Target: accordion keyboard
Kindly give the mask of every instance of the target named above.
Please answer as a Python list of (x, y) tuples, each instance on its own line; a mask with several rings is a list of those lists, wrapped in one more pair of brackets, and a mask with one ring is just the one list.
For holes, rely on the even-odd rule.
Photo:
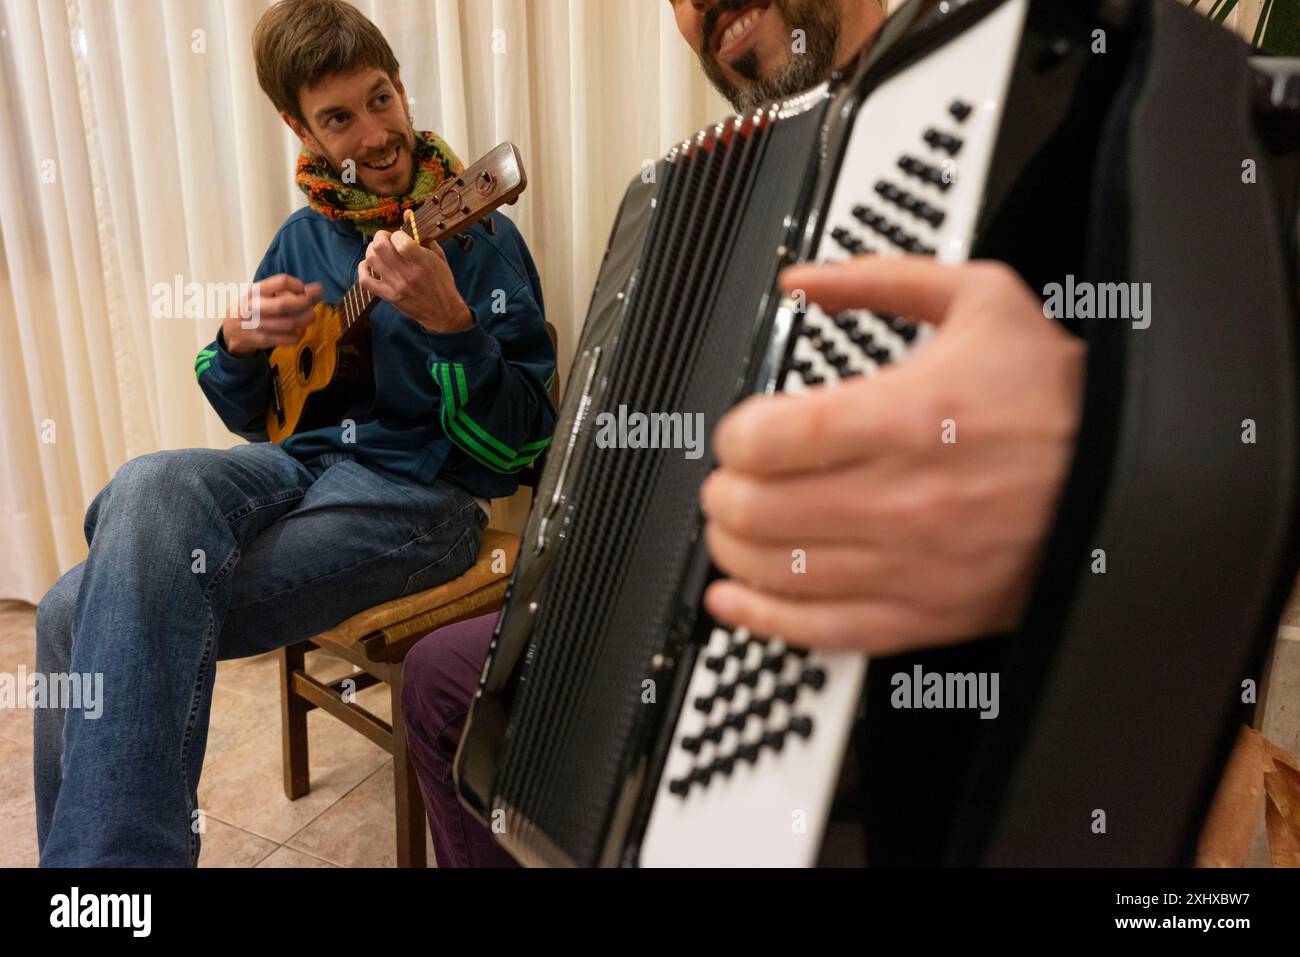
[[(693, 671), (640, 852), (642, 866), (809, 866), (816, 863), (868, 663), (861, 654), (811, 652), (724, 628), (715, 628)], [(1012, 0), (921, 62), (885, 82), (861, 105), (831, 197), (816, 260), (832, 263), (861, 255), (923, 255), (954, 263), (967, 260), (1025, 15), (1025, 0)], [(905, 318), (855, 310), (830, 315), (811, 303), (792, 322), (793, 349), (778, 382), (781, 391), (796, 394), (876, 374), (923, 344), (932, 331)]]

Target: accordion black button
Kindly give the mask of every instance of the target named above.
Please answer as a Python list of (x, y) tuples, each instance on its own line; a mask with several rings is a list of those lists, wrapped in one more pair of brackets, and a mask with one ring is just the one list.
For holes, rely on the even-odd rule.
[(917, 334), (917, 327), (911, 322), (900, 317), (893, 317), (889, 323), (889, 328), (901, 338), (910, 343), (914, 340)]
[(760, 755), (760, 747), (756, 744), (750, 743), (739, 746), (737, 750), (737, 757), (751, 763), (755, 763)]
[(681, 797), (687, 795), (690, 789), (690, 778), (686, 779), (677, 779), (670, 782), (669, 787), (670, 792)]
[(932, 128), (927, 130), (923, 137), (926, 143), (932, 147), (954, 156), (960, 151), (963, 142), (958, 138)]
[(804, 383), (810, 386), (816, 386), (824, 384), (826, 380), (822, 375), (810, 375), (808, 376), (804, 376)]
[(726, 658), (719, 656), (711, 656), (706, 658), (705, 665), (709, 670), (716, 672), (721, 672), (725, 666)]
[(736, 688), (736, 684), (728, 684), (720, 685), (715, 692), (715, 697), (723, 700), (730, 701), (734, 699)]
[(762, 740), (762, 744), (776, 751), (780, 751), (783, 747), (785, 738), (785, 731), (769, 731), (764, 734)]
[(798, 686), (793, 684), (786, 684), (778, 686), (775, 692), (775, 697), (787, 703), (793, 704), (796, 699), (798, 692)]
[(714, 699), (712, 696), (698, 696), (695, 701), (695, 706), (697, 710), (707, 714), (712, 710)]
[(689, 780), (693, 783), (697, 783), (703, 785), (707, 785), (711, 779), (712, 773), (710, 768), (697, 768), (692, 771)]
[(927, 167), (922, 175), (925, 180), (938, 188), (942, 191), (946, 191), (951, 187), (952, 183), (944, 174), (944, 170), (934, 167)]
[(785, 659), (784, 654), (771, 654), (764, 657), (760, 666), (763, 670), (774, 671), (778, 671), (783, 667)]
[(798, 646), (791, 646), (787, 648), (788, 653), (804, 660), (809, 654), (809, 648)]
[(772, 703), (770, 699), (765, 699), (752, 702), (749, 707), (748, 713), (759, 718), (767, 718), (771, 713), (771, 709)]
[(791, 719), (789, 727), (789, 731), (802, 737), (806, 738), (811, 735), (813, 728), (813, 721), (811, 717), (805, 716), (799, 716)]
[(923, 203), (916, 213), (934, 228), (939, 228), (945, 220), (946, 215), (943, 211)]
[(746, 724), (750, 716), (748, 712), (742, 712), (730, 715), (726, 718), (725, 725), (733, 730), (739, 731), (743, 731)]
[(736, 760), (734, 756), (723, 757), (715, 758), (711, 766), (712, 772), (724, 776), (730, 775), (734, 768)]
[(950, 114), (959, 122), (963, 122), (968, 118), (971, 113), (973, 108), (968, 104), (962, 101), (958, 100), (952, 103), (949, 108)]
[(819, 690), (824, 686), (826, 679), (826, 673), (822, 668), (814, 667), (805, 667), (801, 674), (801, 681), (805, 684), (815, 689)]
[(834, 318), (834, 325), (841, 330), (847, 333), (858, 327), (858, 317), (851, 313), (838, 313)]
[(716, 744), (721, 742), (725, 732), (725, 726), (720, 725), (709, 728), (703, 732), (702, 737), (706, 740)]
[(692, 736), (687, 736), (682, 738), (681, 743), (681, 747), (685, 750), (692, 753), (698, 753), (704, 741), (700, 737)]
[(757, 669), (752, 671), (742, 672), (737, 679), (737, 684), (744, 685), (753, 689), (757, 684), (760, 673)]

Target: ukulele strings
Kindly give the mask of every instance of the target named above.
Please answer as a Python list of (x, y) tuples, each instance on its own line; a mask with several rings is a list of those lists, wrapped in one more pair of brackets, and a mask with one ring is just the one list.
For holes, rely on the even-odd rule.
[[(431, 213), (441, 207), (442, 199), (459, 183), (463, 185), (465, 180), (463, 175), (445, 189), (425, 202), (416, 210), (407, 210), (407, 218), (399, 229), (419, 244), (422, 232), (435, 233), (438, 240), (443, 239), (445, 222), (435, 221)], [(357, 282), (350, 287), (341, 300), (339, 309), (342, 334), (345, 334), (373, 308), (377, 299)], [(456, 212), (467, 214), (466, 208), (462, 206)]]

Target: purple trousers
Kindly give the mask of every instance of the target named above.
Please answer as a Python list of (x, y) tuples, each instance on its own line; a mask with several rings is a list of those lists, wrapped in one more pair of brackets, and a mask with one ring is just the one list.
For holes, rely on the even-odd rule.
[(480, 677), (498, 615), (492, 614), (446, 626), (423, 638), (405, 658), (402, 705), (408, 732), (408, 748), (423, 795), (437, 867), (517, 867), (512, 858), (493, 841), (486, 827), (461, 807), (455, 792), (452, 765), (470, 704)]

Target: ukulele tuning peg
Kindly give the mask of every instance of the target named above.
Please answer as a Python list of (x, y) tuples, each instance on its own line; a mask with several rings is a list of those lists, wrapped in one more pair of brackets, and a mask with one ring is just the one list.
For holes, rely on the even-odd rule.
[(495, 220), (490, 217), (483, 219), (484, 227), (489, 235), (495, 236), (497, 232), (497, 228)]
[(467, 234), (461, 234), (456, 237), (457, 242), (464, 251), (469, 252), (474, 247), (474, 236)]

